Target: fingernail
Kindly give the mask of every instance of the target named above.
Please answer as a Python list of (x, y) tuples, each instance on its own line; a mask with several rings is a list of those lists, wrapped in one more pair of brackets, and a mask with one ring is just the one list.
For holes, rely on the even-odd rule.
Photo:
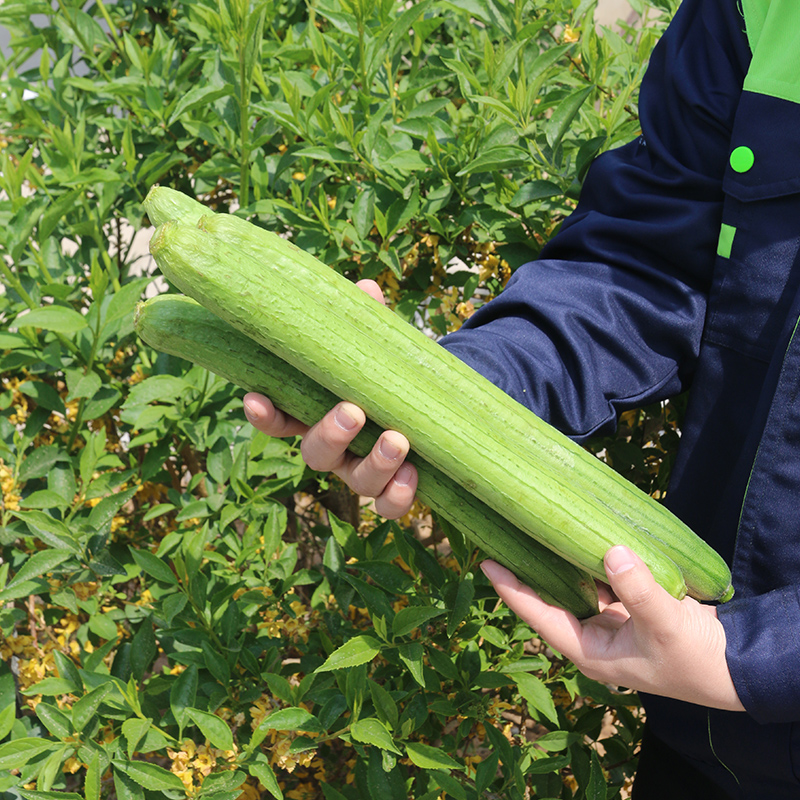
[(485, 576), (491, 580), (492, 576), (491, 574), (493, 570), (491, 566), (487, 569), (486, 562), (481, 562), (479, 566)]
[(401, 453), (401, 449), (395, 442), (388, 438), (382, 437), (379, 442), (379, 451), (382, 456), (388, 460), (394, 460), (399, 457)]
[(608, 551), (605, 559), (609, 572), (616, 575), (624, 572), (634, 567), (636, 563), (632, 552), (626, 546), (615, 546)]
[(260, 417), (259, 410), (249, 401), (246, 398), (243, 403), (245, 416), (246, 416), (249, 422), (253, 423), (257, 422)]
[(396, 473), (394, 479), (396, 484), (403, 486), (408, 486), (411, 482), (413, 478), (413, 470), (409, 465), (403, 464)]
[(358, 424), (358, 420), (348, 411), (347, 406), (341, 406), (337, 408), (334, 418), (335, 422), (345, 431), (352, 431)]

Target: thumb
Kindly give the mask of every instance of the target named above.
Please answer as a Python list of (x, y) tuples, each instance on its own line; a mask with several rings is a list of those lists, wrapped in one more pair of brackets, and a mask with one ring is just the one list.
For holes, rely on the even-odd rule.
[(668, 623), (669, 619), (673, 618), (676, 610), (675, 605), (680, 603), (656, 582), (647, 566), (635, 553), (625, 546), (615, 546), (608, 550), (605, 556), (605, 567), (609, 582), (614, 593), (627, 610), (631, 617), (647, 624)]

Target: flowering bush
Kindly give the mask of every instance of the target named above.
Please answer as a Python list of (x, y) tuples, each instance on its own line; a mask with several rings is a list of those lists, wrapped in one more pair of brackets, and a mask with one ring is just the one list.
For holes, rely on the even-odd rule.
[[(499, 291), (517, 266), (533, 257), (574, 205), (582, 178), (595, 154), (637, 135), (636, 90), (649, 52), (674, 4), (636, 1), (651, 25), (613, 30), (594, 27), (591, 2), (335, 0), (218, 0), (106, 2), (5, 0), (0, 20), (14, 35), (2, 65), (0, 129), (0, 320), (0, 630), (0, 789), (7, 798), (75, 798), (342, 799), (611, 798), (622, 795), (635, 769), (641, 714), (635, 694), (587, 680), (504, 607), (476, 566), (481, 554), (419, 506), (404, 520), (388, 523), (333, 479), (305, 468), (294, 440), (270, 440), (245, 423), (239, 390), (202, 369), (143, 347), (133, 333), (132, 310), (143, 294), (169, 290), (142, 254), (143, 196), (156, 181), (190, 192), (212, 208), (240, 214), (287, 236), (349, 277), (377, 278), (398, 314), (436, 335), (452, 330)], [(678, 404), (628, 413), (618, 437), (592, 443), (593, 449), (652, 493), (663, 492), (680, 421)]]

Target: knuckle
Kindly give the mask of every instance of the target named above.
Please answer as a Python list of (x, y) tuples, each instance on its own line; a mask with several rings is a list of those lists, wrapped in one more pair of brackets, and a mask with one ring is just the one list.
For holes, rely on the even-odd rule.
[(383, 489), (383, 486), (373, 478), (372, 480), (359, 473), (354, 473), (348, 482), (348, 484), (355, 493), (363, 496), (377, 498)]
[(301, 441), (300, 448), (302, 459), (312, 470), (319, 471), (325, 471), (331, 469), (334, 461), (326, 451), (321, 449), (315, 441), (306, 437)]
[(405, 492), (392, 491), (392, 483), (376, 500), (375, 505), (377, 513), (387, 519), (398, 519), (406, 515), (410, 510), (413, 503), (413, 495), (410, 499)]
[(629, 595), (628, 605), (636, 607), (645, 607), (650, 605), (655, 598), (655, 592), (651, 586), (638, 587), (638, 588)]
[(378, 514), (386, 519), (398, 519), (405, 515), (405, 511), (394, 503), (385, 499), (378, 497), (375, 502), (375, 509)]

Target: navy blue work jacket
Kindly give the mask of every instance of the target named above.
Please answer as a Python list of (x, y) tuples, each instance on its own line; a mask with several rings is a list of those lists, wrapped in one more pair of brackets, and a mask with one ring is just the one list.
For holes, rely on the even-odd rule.
[[(800, 335), (795, 335), (800, 309), (800, 104), (742, 90), (751, 55), (737, 0), (685, 0), (655, 50), (640, 94), (641, 138), (600, 156), (589, 171), (577, 208), (537, 261), (519, 268), (500, 297), (485, 305), (457, 332), (445, 338), (442, 344), (521, 402), (579, 441), (615, 426), (619, 412), (691, 389), (689, 406), (668, 496), (668, 506), (725, 557), (732, 568), (736, 597), (718, 609), (727, 637), (727, 660), (746, 713), (725, 712), (644, 695), (648, 724), (657, 736), (727, 788), (732, 798), (800, 798), (800, 367)], [(752, 163), (731, 167), (731, 152), (748, 147)]]

